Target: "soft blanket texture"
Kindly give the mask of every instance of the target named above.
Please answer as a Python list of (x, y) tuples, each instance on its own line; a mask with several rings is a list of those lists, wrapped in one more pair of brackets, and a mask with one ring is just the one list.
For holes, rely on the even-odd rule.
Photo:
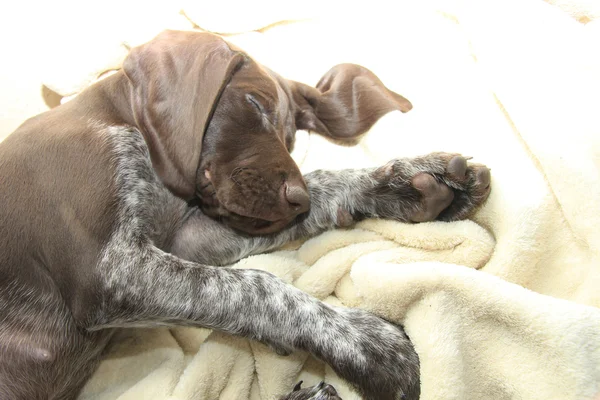
[[(404, 325), (421, 358), (422, 399), (592, 399), (600, 393), (600, 161), (600, 24), (594, 3), (563, 1), (554, 5), (538, 0), (445, 0), (389, 4), (373, 2), (340, 16), (334, 3), (307, 2), (300, 11), (281, 8), (281, 2), (251, 2), (257, 18), (245, 18), (251, 12), (241, 9), (234, 20), (229, 2), (212, 4), (183, 3), (185, 15), (163, 12), (143, 29), (134, 24), (113, 31), (92, 60), (79, 53), (64, 56), (88, 64), (103, 57), (105, 61), (69, 70), (50, 69), (45, 84), (63, 95), (73, 95), (103, 72), (118, 66), (125, 52), (120, 42), (136, 45), (166, 27), (193, 28), (191, 21), (206, 30), (238, 33), (227, 38), (285, 77), (313, 84), (334, 64), (353, 61), (371, 69), (392, 89), (411, 99), (415, 107), (409, 114), (390, 113), (354, 146), (344, 148), (316, 135), (300, 131), (294, 156), (305, 172), (320, 168), (354, 168), (381, 164), (391, 158), (437, 151), (460, 152), (492, 167), (493, 189), (487, 204), (469, 221), (412, 225), (385, 221), (366, 221), (349, 230), (333, 231), (272, 254), (249, 257), (234, 267), (266, 269), (315, 296), (331, 303), (364, 308)], [(272, 399), (290, 389), (300, 379), (311, 385), (324, 379), (337, 387), (345, 400), (358, 396), (326, 366), (302, 353), (281, 358), (260, 344), (202, 329), (126, 330), (114, 340), (100, 368), (83, 391), (81, 399)]]

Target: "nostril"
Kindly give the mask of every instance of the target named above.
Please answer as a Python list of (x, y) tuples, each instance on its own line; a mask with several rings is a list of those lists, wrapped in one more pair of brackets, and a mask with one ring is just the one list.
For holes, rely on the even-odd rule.
[(294, 183), (289, 181), (284, 184), (284, 193), (286, 201), (297, 211), (300, 213), (308, 211), (310, 205), (310, 201), (309, 194), (303, 184)]

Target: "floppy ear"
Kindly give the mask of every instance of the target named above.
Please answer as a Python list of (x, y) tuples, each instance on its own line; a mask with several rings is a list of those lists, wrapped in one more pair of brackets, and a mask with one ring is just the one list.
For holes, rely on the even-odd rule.
[(218, 36), (206, 33), (175, 31), (165, 31), (149, 42), (131, 50), (123, 65), (123, 70), (130, 82), (133, 111), (136, 123), (148, 145), (153, 166), (163, 183), (175, 194), (187, 200), (192, 198), (196, 191), (196, 173), (199, 165), (203, 136), (222, 90), (245, 59), (243, 53), (231, 49), (225, 41)]
[(340, 139), (351, 139), (368, 131), (377, 120), (390, 111), (398, 110), (404, 113), (412, 109), (412, 104), (404, 97), (386, 88), (376, 75), (364, 67), (354, 64), (341, 64), (334, 67), (325, 74), (317, 84), (316, 89), (298, 82), (291, 82), (293, 95), (297, 108), (295, 116), (297, 129), (307, 129), (325, 135)]

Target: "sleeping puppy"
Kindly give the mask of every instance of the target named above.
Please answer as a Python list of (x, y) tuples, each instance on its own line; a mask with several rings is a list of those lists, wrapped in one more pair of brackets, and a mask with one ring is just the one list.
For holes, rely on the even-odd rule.
[[(290, 241), (305, 238), (366, 218), (386, 218), (407, 222), (466, 219), (486, 199), (490, 190), (490, 173), (485, 166), (470, 163), (458, 154), (436, 153), (420, 157), (393, 160), (378, 168), (314, 172), (303, 176), (289, 154), (296, 130), (305, 129), (340, 140), (350, 140), (366, 132), (382, 115), (395, 110), (407, 112), (412, 106), (408, 100), (388, 89), (368, 68), (349, 64), (338, 65), (325, 74), (316, 87), (284, 79), (220, 37), (207, 33), (166, 31), (147, 44), (132, 49), (119, 72), (95, 84), (69, 102), (27, 121), (0, 144), (0, 399), (75, 399), (101, 360), (102, 352), (116, 330), (140, 327), (188, 326), (209, 328), (265, 343), (280, 354), (303, 350), (326, 363), (368, 400), (419, 399), (419, 357), (403, 329), (363, 310), (329, 306), (262, 270), (220, 268), (244, 257), (275, 249)], [(297, 391), (310, 396), (335, 396), (329, 386)]]

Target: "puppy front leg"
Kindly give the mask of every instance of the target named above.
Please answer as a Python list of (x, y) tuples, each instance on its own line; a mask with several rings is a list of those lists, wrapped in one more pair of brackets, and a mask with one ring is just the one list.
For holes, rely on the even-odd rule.
[(467, 159), (457, 154), (433, 153), (422, 157), (396, 159), (379, 168), (351, 169), (336, 171), (320, 170), (304, 175), (311, 201), (310, 211), (299, 216), (283, 230), (275, 234), (254, 236), (242, 235), (223, 224), (213, 220), (199, 212), (187, 220), (176, 236), (171, 252), (185, 259), (212, 264), (230, 264), (246, 256), (272, 250), (294, 240), (309, 238), (330, 229), (349, 226), (363, 218), (384, 218), (407, 222), (420, 222), (438, 219), (447, 221), (463, 219), (472, 214), (485, 200), (490, 192), (490, 169), (478, 164), (468, 164)]
[(418, 398), (419, 386), (419, 368), (418, 357), (404, 332), (369, 313), (360, 310), (337, 308), (324, 304), (266, 272), (255, 270), (243, 270), (206, 266), (182, 260), (150, 245), (141, 245), (125, 247), (121, 245), (107, 249), (97, 275), (103, 278), (98, 302), (88, 308), (92, 311), (82, 324), (91, 330), (113, 327), (172, 325), (203, 326), (266, 343), (282, 353), (298, 350), (306, 351), (327, 362), (341, 376), (353, 384), (368, 399), (383, 399)]
[(290, 231), (300, 235), (326, 229), (331, 226), (346, 226), (365, 218), (384, 218), (407, 222), (422, 222), (436, 220), (452, 221), (467, 218), (486, 200), (490, 192), (490, 170), (482, 164), (468, 164), (468, 159), (458, 154), (442, 153), (433, 153), (420, 157), (396, 159), (379, 168), (333, 171), (316, 171), (305, 176), (311, 196), (311, 209), (305, 219), (290, 227)]

